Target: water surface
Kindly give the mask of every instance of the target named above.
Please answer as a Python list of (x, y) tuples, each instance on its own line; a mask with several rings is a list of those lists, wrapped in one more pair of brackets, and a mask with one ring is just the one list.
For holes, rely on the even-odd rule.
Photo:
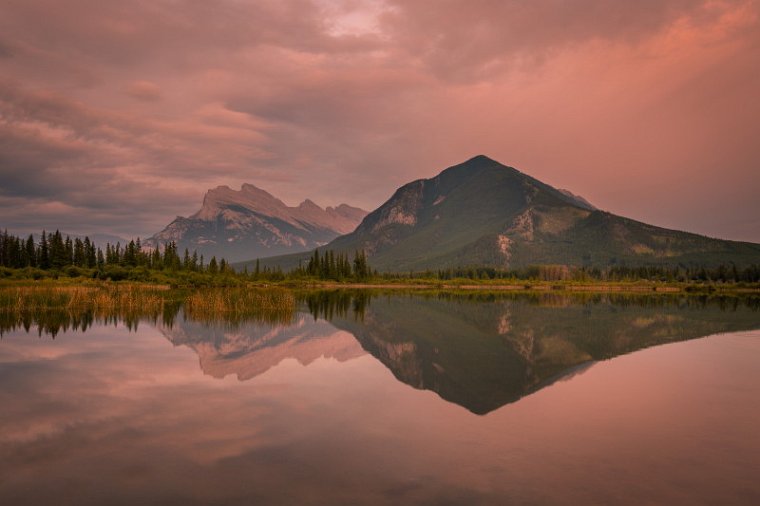
[(760, 331), (760, 313), (754, 300), (661, 297), (467, 296), (422, 296), (335, 292), (303, 295), (294, 313), (285, 317), (194, 321), (181, 312), (120, 321), (68, 315), (40, 316), (24, 325), (5, 322), (0, 349), (0, 504), (752, 504), (760, 502)]

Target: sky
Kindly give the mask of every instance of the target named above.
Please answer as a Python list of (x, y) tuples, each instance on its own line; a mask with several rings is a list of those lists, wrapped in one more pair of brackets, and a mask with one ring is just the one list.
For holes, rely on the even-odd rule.
[(396, 188), (482, 153), (554, 186), (580, 194), (601, 209), (657, 225), (724, 238), (760, 242), (760, 0), (693, 1), (685, 0), (257, 0), (4, 0), (0, 5), (0, 227), (21, 233), (59, 228), (73, 234), (109, 233), (123, 237), (150, 236), (179, 215), (188, 216), (198, 209), (207, 188), (253, 183), (293, 206), (308, 198), (323, 206), (346, 203), (372, 210), (388, 199)]

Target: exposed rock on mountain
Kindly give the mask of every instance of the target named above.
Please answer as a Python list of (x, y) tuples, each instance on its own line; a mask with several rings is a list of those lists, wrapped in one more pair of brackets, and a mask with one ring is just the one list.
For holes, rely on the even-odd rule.
[(234, 261), (309, 250), (325, 244), (340, 235), (352, 231), (366, 214), (363, 210), (343, 204), (323, 209), (310, 200), (306, 200), (296, 207), (290, 207), (267, 192), (250, 184), (243, 184), (239, 192), (223, 185), (207, 192), (200, 210), (188, 218), (178, 217), (163, 230), (145, 241), (144, 245), (150, 247), (160, 246), (170, 241), (176, 241), (180, 252), (185, 248), (203, 255), (208, 259), (213, 255)]
[[(379, 270), (400, 272), (478, 266), (512, 269), (544, 264), (604, 267), (615, 265), (662, 265), (713, 266), (734, 262), (738, 267), (760, 262), (760, 245), (756, 244), (715, 239), (649, 225), (599, 210), (584, 199), (565, 190), (559, 190), (521, 172), (483, 156), (479, 156), (447, 169), (433, 178), (414, 181), (399, 188), (387, 202), (366, 216), (356, 230), (335, 240), (324, 248), (341, 252), (366, 251), (371, 267)], [(287, 268), (297, 264), (299, 256), (271, 259), (266, 263)]]

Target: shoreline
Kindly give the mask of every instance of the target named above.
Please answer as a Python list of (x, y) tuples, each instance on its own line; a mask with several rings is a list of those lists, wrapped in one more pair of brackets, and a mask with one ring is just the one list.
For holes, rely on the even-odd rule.
[(150, 289), (262, 289), (277, 288), (289, 290), (376, 290), (443, 291), (536, 293), (609, 293), (654, 294), (715, 295), (760, 295), (760, 286), (752, 285), (748, 286), (741, 283), (677, 283), (646, 281), (621, 282), (617, 281), (561, 281), (511, 280), (505, 283), (491, 282), (475, 283), (465, 280), (461, 282), (442, 282), (423, 280), (411, 280), (395, 282), (380, 281), (375, 282), (295, 281), (269, 282), (258, 281), (249, 281), (240, 283), (201, 285), (131, 281), (108, 281), (78, 278), (64, 278), (39, 280), (26, 279), (0, 280), (0, 289), (24, 287), (54, 288), (59, 287), (113, 287), (126, 286)]

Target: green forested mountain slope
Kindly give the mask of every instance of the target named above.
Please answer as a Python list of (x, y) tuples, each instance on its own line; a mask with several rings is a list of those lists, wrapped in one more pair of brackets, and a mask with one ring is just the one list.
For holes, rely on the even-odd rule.
[[(601, 267), (613, 265), (696, 265), (708, 267), (734, 262), (739, 267), (760, 262), (760, 244), (714, 239), (690, 233), (661, 228), (598, 210), (582, 199), (543, 183), (513, 168), (505, 166), (484, 156), (477, 156), (461, 164), (448, 168), (433, 178), (414, 181), (399, 188), (387, 202), (366, 216), (353, 232), (337, 238), (322, 248), (341, 252), (366, 251), (371, 266), (380, 271), (414, 271), (466, 266), (487, 266), (506, 269), (514, 269), (536, 264), (559, 264)], [(291, 268), (308, 256), (291, 255), (269, 259), (264, 264)]]

